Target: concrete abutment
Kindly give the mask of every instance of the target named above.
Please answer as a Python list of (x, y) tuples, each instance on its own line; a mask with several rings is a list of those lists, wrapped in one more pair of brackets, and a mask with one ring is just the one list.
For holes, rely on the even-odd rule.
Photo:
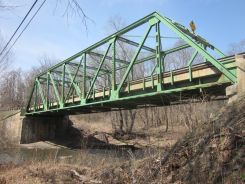
[(38, 116), (28, 117), (20, 116), (20, 113), (19, 113), (0, 121), (1, 140), (1, 144), (14, 145), (24, 144), (29, 143), (38, 142), (36, 141), (52, 140), (63, 135), (65, 135), (71, 123), (68, 116), (54, 116), (50, 117)]
[(237, 69), (237, 83), (227, 87), (226, 90), (226, 96), (230, 97), (229, 98), (228, 104), (229, 103), (237, 99), (237, 97), (244, 94), (245, 92), (245, 55), (243, 54), (241, 55), (236, 55), (235, 57)]

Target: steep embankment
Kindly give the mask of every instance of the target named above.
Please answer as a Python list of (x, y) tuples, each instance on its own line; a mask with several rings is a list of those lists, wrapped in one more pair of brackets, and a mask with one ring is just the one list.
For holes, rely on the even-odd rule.
[(113, 168), (108, 171), (101, 173), (98, 177), (105, 183), (117, 183), (117, 181), (122, 181), (118, 183), (203, 183), (241, 183), (245, 182), (245, 109), (245, 98), (243, 97), (221, 109), (218, 115), (209, 122), (205, 122), (202, 126), (197, 128), (194, 132), (189, 133), (182, 139), (177, 142), (171, 149), (171, 150), (160, 157), (156, 157), (148, 158), (132, 165), (126, 165), (121, 167), (119, 172), (117, 172), (118, 168)]
[(236, 183), (240, 184), (245, 182), (245, 101), (245, 96), (236, 101), (222, 108), (212, 120), (204, 123), (193, 131), (187, 134), (172, 147), (168, 152), (160, 153), (156, 156), (137, 161), (133, 159), (120, 166), (112, 165), (108, 166), (104, 165), (103, 161), (98, 165), (92, 168), (85, 168), (81, 166), (77, 166), (64, 164), (38, 163), (30, 164), (26, 164), (18, 166), (0, 166), (0, 183), (29, 183), (35, 181), (35, 183), (121, 183), (133, 183), (137, 184), (148, 183), (206, 183), (224, 183), (231, 184)]

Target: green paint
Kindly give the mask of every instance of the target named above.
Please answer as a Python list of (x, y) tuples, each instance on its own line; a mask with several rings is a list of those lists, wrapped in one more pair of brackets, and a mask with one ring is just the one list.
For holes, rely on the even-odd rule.
[[(222, 58), (217, 60), (208, 52), (208, 48), (219, 54), (222, 57), (226, 57), (223, 53), (202, 37), (191, 32), (181, 24), (174, 22), (170, 19), (155, 12), (128, 26), (121, 30), (107, 37), (49, 69), (41, 74), (36, 78), (31, 91), (26, 110), (27, 115), (65, 110), (77, 107), (84, 107), (114, 103), (119, 103), (125, 100), (133, 100), (161, 94), (174, 93), (196, 89), (201, 90), (205, 88), (217, 85), (224, 85), (231, 84), (236, 82), (236, 69), (234, 57)], [(189, 74), (189, 80), (185, 81), (177, 82), (176, 71), (165, 72), (164, 64), (165, 56), (187, 48), (194, 48), (195, 51), (188, 63), (187, 70)], [(193, 68), (192, 64), (198, 53), (215, 68), (222, 73), (212, 76), (208, 76), (201, 79), (195, 79), (192, 75)], [(162, 41), (166, 38), (160, 34), (162, 25), (167, 27), (181, 39), (185, 41), (185, 44), (170, 49), (162, 50)], [(136, 79), (137, 73), (135, 70), (137, 64), (141, 64), (154, 59), (156, 61), (155, 65), (150, 75), (140, 79)], [(144, 24), (148, 26), (144, 35), (141, 35), (142, 39), (139, 43), (125, 38), (124, 34)], [(131, 59), (127, 59), (119, 57), (117, 42), (120, 42), (135, 48), (135, 52)], [(58, 105), (50, 101), (50, 88), (52, 84)], [(103, 77), (108, 80), (104, 83), (107, 85), (100, 88), (95, 85), (96, 81)], [(140, 81), (139, 85), (141, 89), (136, 91), (132, 87), (133, 83), (133, 79)], [(147, 38), (151, 38), (155, 44), (153, 49), (145, 43)], [(92, 56), (100, 59), (98, 66), (94, 65)], [(153, 27), (155, 27), (155, 33), (154, 37), (148, 35)], [(100, 46), (106, 46), (104, 54), (100, 54)], [(163, 80), (163, 75), (169, 76), (168, 83)], [(97, 92), (101, 92), (103, 95), (99, 98), (95, 97)], [(121, 78), (117, 77), (117, 72), (123, 74)], [(80, 98), (78, 102), (74, 102), (76, 97)], [(194, 83), (199, 80), (203, 83), (198, 84)], [(61, 94), (59, 94), (58, 87), (61, 87)], [(103, 65), (107, 61), (107, 68)], [(150, 84), (150, 88), (145, 86)], [(128, 87), (126, 92), (124, 87)], [(148, 65), (143, 66), (148, 68)], [(76, 62), (80, 59), (79, 63)], [(55, 74), (55, 77), (51, 74)]]

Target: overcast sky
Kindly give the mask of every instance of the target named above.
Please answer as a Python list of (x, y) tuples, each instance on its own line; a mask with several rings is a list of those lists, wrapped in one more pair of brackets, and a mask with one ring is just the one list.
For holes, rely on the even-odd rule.
[[(205, 38), (211, 43), (226, 53), (230, 44), (245, 39), (245, 0), (81, 0), (85, 14), (95, 22), (88, 21), (88, 31), (85, 30), (79, 18), (74, 16), (67, 20), (63, 15), (64, 9), (64, 5), (59, 5), (56, 9), (56, 0), (48, 0), (44, 6), (31, 24), (13, 48), (14, 58), (13, 66), (26, 70), (38, 64), (38, 60), (42, 55), (46, 54), (53, 58), (64, 59), (84, 49), (90, 45), (100, 40), (108, 34), (107, 24), (108, 20), (116, 16), (121, 16), (128, 25), (137, 20), (154, 11), (156, 11), (188, 27), (190, 21), (194, 20), (197, 26), (197, 33)], [(13, 11), (0, 11), (0, 29), (1, 33), (7, 41), (30, 7), (34, 0), (9, 0), (8, 3), (12, 5), (19, 5)]]

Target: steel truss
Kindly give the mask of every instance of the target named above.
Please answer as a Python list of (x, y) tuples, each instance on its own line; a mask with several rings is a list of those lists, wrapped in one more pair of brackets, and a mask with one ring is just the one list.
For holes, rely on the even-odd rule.
[[(156, 104), (160, 101), (150, 97), (161, 96), (162, 102), (165, 102), (161, 95), (207, 88), (218, 85), (236, 83), (236, 73), (232, 63), (234, 59), (228, 58), (221, 61), (215, 58), (208, 50), (212, 50), (217, 53), (221, 58), (226, 56), (200, 36), (192, 32), (180, 24), (155, 12), (107, 37), (49, 69), (36, 77), (26, 109), (26, 115), (40, 114), (45, 113), (72, 111), (72, 109), (78, 109), (85, 112), (91, 112), (87, 109), (94, 109), (98, 108), (108, 110), (119, 107), (124, 107), (132, 108), (140, 104)], [(188, 74), (188, 79), (178, 81), (178, 74), (182, 70), (170, 71), (165, 71), (164, 64), (167, 55), (192, 47), (194, 52), (185, 69)], [(169, 49), (162, 50), (162, 46), (161, 26), (165, 26), (177, 35), (185, 44)], [(134, 79), (134, 66), (144, 63), (152, 60), (155, 64), (150, 75), (146, 76), (143, 74), (141, 79)], [(139, 42), (128, 39), (123, 35), (143, 25), (147, 27), (144, 34)], [(123, 58), (118, 56), (119, 42), (135, 48), (131, 58)], [(198, 67), (211, 67), (215, 74), (195, 78), (193, 73)], [(209, 64), (193, 66), (193, 62), (199, 53)], [(145, 42), (150, 37), (149, 33), (153, 30), (155, 34), (154, 39), (155, 46), (146, 46)], [(106, 48), (102, 53), (100, 48)], [(141, 52), (148, 52), (142, 56)]]

